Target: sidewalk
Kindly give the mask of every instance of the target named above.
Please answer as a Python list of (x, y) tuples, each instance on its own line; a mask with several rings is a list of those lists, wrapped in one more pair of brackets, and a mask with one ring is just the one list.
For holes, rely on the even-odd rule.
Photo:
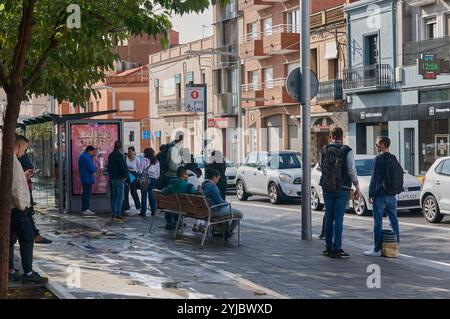
[[(318, 240), (310, 242), (301, 241), (296, 235), (275, 231), (269, 231), (265, 228), (244, 222), (242, 229), (242, 246), (227, 244), (221, 239), (207, 239), (204, 250), (200, 249), (200, 236), (191, 232), (188, 225), (184, 235), (173, 241), (172, 233), (163, 229), (163, 220), (160, 215), (155, 218), (154, 233), (148, 234), (150, 219), (145, 220), (137, 216), (119, 224), (111, 223), (108, 215), (99, 215), (89, 218), (74, 214), (59, 216), (55, 211), (47, 211), (37, 215), (39, 228), (53, 240), (55, 244), (36, 246), (35, 256), (40, 268), (51, 277), (51, 281), (69, 298), (133, 298), (137, 297), (152, 298), (377, 298), (449, 298), (450, 277), (448, 271), (426, 266), (420, 267), (405, 257), (394, 259), (364, 257), (358, 245), (347, 245), (351, 258), (347, 260), (335, 260), (322, 256), (323, 242)], [(375, 263), (381, 268), (381, 289), (369, 289), (366, 284), (369, 274), (366, 267)], [(78, 273), (74, 265), (80, 266), (81, 288), (67, 288), (68, 275)]]

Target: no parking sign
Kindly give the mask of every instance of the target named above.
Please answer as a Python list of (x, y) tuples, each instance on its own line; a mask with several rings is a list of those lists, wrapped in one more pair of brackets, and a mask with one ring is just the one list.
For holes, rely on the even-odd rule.
[(186, 111), (189, 112), (204, 112), (205, 102), (206, 89), (206, 85), (204, 84), (192, 84), (186, 86)]

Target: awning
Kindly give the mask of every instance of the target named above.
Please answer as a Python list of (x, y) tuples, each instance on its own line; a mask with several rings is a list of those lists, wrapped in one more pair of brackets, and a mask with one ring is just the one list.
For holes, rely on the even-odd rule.
[(71, 120), (79, 120), (89, 118), (115, 113), (118, 111), (116, 110), (107, 110), (109, 111), (92, 112), (72, 114), (66, 114), (62, 115), (54, 114), (46, 114), (32, 118), (27, 119), (22, 122), (24, 123), (18, 123), (19, 126), (21, 124), (26, 126), (40, 124), (54, 121), (57, 124), (64, 123)]

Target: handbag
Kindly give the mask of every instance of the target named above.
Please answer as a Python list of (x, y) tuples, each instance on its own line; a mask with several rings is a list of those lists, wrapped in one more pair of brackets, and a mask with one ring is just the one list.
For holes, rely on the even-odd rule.
[(144, 191), (147, 189), (150, 184), (150, 179), (148, 173), (148, 169), (150, 168), (151, 164), (142, 172), (143, 173), (138, 174), (136, 185), (137, 189)]

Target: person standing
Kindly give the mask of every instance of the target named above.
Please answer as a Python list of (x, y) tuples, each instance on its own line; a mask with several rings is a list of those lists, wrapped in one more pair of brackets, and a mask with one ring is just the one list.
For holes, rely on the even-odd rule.
[(374, 229), (374, 246), (373, 250), (365, 251), (363, 255), (381, 257), (383, 225), (383, 215), (386, 212), (390, 221), (391, 226), (397, 237), (397, 243), (400, 243), (400, 233), (397, 212), (397, 200), (395, 195), (401, 193), (403, 186), (403, 170), (401, 166), (398, 162), (395, 156), (388, 152), (391, 142), (389, 138), (383, 136), (377, 138), (375, 145), (379, 154), (374, 160), (372, 174), (369, 189), (369, 200), (373, 205)]
[(53, 241), (40, 235), (39, 229), (37, 229), (33, 216), (34, 214), (34, 207), (36, 204), (33, 199), (32, 191), (33, 187), (31, 178), (34, 176), (34, 167), (26, 151), (25, 154), (18, 159), (21, 164), (22, 168), (24, 172), (31, 170), (33, 174), (28, 177), (27, 181), (30, 193), (31, 207), (27, 209), (27, 213), (30, 219), (33, 230), (35, 236), (34, 243), (39, 244), (49, 244)]
[[(129, 193), (131, 192), (132, 197), (137, 211), (141, 210), (141, 205), (139, 197), (137, 190), (138, 169), (140, 165), (140, 161), (136, 156), (136, 152), (134, 146), (128, 147), (128, 151), (126, 159), (129, 175), (125, 184), (124, 203), (124, 209), (125, 213), (130, 210)], [(133, 176), (134, 180), (132, 182), (130, 176)]]
[(30, 218), (27, 213), (27, 209), (31, 208), (31, 200), (27, 180), (32, 174), (32, 170), (23, 171), (22, 167), (18, 159), (23, 155), (28, 147), (29, 143), (28, 139), (21, 135), (17, 135), (15, 142), (13, 165), (11, 215), (10, 236), (9, 255), (9, 270), (8, 277), (9, 281), (19, 281), (18, 271), (14, 267), (14, 246), (16, 241), (19, 240), (21, 262), (24, 273), (22, 279), (23, 283), (44, 284), (48, 283), (48, 278), (43, 277), (33, 270), (32, 266), (33, 260), (33, 255), (34, 233)]
[(126, 162), (124, 156), (122, 152), (122, 142), (117, 140), (114, 144), (114, 150), (108, 157), (108, 163), (107, 168), (109, 176), (110, 182), (111, 193), (112, 215), (112, 220), (116, 221), (126, 219), (122, 210), (123, 206), (125, 181), (127, 180), (128, 176), (128, 170)]
[(206, 167), (206, 169), (217, 170), (220, 174), (220, 178), (217, 184), (218, 189), (219, 187), (221, 197), (225, 202), (226, 198), (227, 184), (227, 179), (225, 174), (226, 170), (226, 163), (223, 155), (221, 151), (214, 150), (211, 154), (211, 156)]
[(81, 213), (84, 215), (95, 215), (90, 209), (90, 201), (92, 193), (92, 186), (95, 182), (94, 174), (96, 173), (97, 169), (94, 163), (93, 157), (95, 156), (95, 147), (90, 144), (80, 156), (78, 162), (79, 173), (82, 186), (82, 206)]
[(359, 196), (360, 190), (355, 165), (354, 157), (352, 149), (348, 146), (343, 144), (343, 130), (339, 127), (335, 127), (330, 133), (331, 143), (323, 147), (320, 153), (320, 158), (319, 163), (322, 173), (320, 180), (320, 185), (323, 189), (326, 214), (326, 224), (325, 228), (326, 240), (326, 248), (323, 255), (334, 258), (346, 258), (350, 256), (342, 248), (342, 239), (344, 215), (349, 199), (349, 193), (353, 184), (356, 188), (355, 195)]
[(141, 190), (142, 204), (141, 211), (139, 215), (142, 217), (146, 217), (147, 207), (147, 198), (149, 202), (151, 210), (151, 215), (154, 216), (156, 212), (157, 208), (157, 203), (152, 190), (156, 189), (157, 183), (160, 176), (160, 164), (156, 157), (155, 150), (152, 148), (146, 148), (144, 151), (144, 159), (141, 164), (140, 167), (141, 174), (148, 174), (149, 180), (149, 186), (145, 189)]

